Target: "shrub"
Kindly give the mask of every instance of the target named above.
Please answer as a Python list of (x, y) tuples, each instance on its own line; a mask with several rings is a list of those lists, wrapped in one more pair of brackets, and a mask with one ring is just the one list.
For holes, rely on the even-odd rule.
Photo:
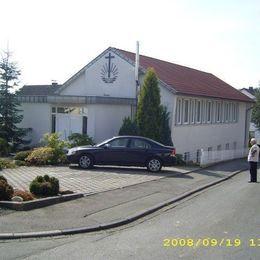
[(8, 184), (7, 180), (2, 176), (1, 175), (0, 182), (0, 200), (11, 200), (11, 199), (13, 195), (14, 191), (12, 186)]
[(31, 164), (32, 165), (44, 165), (51, 164), (55, 163), (55, 158), (54, 149), (49, 147), (40, 147), (42, 148), (37, 148), (32, 151), (25, 160), (25, 162), (27, 162)]
[(14, 162), (16, 166), (30, 166), (30, 163), (28, 162), (19, 160), (15, 160), (15, 162)]
[(59, 134), (57, 133), (47, 133), (43, 135), (42, 143), (46, 146), (53, 149), (54, 156), (52, 162), (54, 164), (61, 163), (65, 161), (66, 161), (65, 146), (66, 148), (67, 143), (63, 140), (61, 140)]
[(186, 163), (183, 159), (183, 155), (181, 154), (176, 154), (176, 165), (181, 165), (179, 166), (183, 165), (186, 165)]
[(16, 196), (22, 197), (24, 201), (29, 201), (34, 199), (34, 198), (31, 192), (18, 190), (14, 192), (13, 197)]
[(11, 168), (15, 168), (16, 166), (14, 162), (9, 160), (4, 159), (0, 159), (0, 169)]
[(1, 174), (0, 176), (0, 181), (4, 181), (4, 182), (8, 183), (7, 179), (3, 176)]
[(43, 175), (45, 176), (38, 176), (31, 182), (30, 187), (30, 192), (37, 196), (44, 196), (42, 197), (49, 196), (56, 196), (59, 192), (59, 181), (57, 178), (53, 177), (49, 177), (48, 175)]
[(0, 156), (8, 155), (8, 154), (10, 151), (10, 147), (8, 143), (5, 139), (1, 138), (0, 139)]
[(94, 145), (93, 139), (87, 135), (76, 133), (71, 134), (68, 138), (70, 143), (69, 142), (69, 146), (70, 148), (78, 146), (87, 145)]
[(32, 151), (21, 151), (17, 153), (16, 154), (14, 158), (16, 160), (23, 161), (30, 155)]

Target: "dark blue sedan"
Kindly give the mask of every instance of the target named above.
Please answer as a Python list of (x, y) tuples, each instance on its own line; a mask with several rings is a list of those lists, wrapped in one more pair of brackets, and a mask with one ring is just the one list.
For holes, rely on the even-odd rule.
[(68, 161), (73, 164), (78, 164), (81, 168), (88, 169), (95, 165), (107, 165), (130, 166), (138, 166), (147, 167), (148, 170), (152, 172), (157, 172), (161, 170), (162, 166), (172, 166), (176, 164), (176, 152), (174, 147), (166, 146), (148, 138), (137, 136), (120, 136), (112, 138), (94, 146), (82, 146), (73, 148), (68, 151), (67, 156)]

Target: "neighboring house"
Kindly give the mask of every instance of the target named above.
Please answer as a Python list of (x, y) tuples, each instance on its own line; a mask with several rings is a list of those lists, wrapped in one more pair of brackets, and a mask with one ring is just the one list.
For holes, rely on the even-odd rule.
[[(254, 123), (250, 122), (250, 127), (249, 129), (250, 137), (253, 137), (257, 139), (257, 143), (260, 144), (260, 131), (256, 128)], [(242, 93), (246, 95), (250, 98), (255, 101), (256, 100), (255, 93), (256, 95), (255, 90), (253, 87), (249, 87), (248, 89), (246, 88), (244, 88), (240, 90)]]
[[(60, 132), (64, 139), (72, 133), (77, 132), (87, 134), (93, 138), (97, 143), (107, 138), (117, 135), (124, 117), (129, 116), (133, 118), (136, 110), (135, 53), (133, 53), (110, 47), (102, 53), (69, 79), (62, 85), (55, 84), (43, 86), (24, 86), (19, 93), (24, 115), (22, 127), (32, 127), (32, 144), (37, 144), (44, 132)], [(186, 160), (198, 160), (201, 148), (207, 151), (235, 150), (245, 148), (248, 141), (249, 117), (249, 107), (253, 104), (251, 99), (212, 74), (149, 57), (140, 55), (139, 77), (138, 81), (142, 84), (146, 70), (150, 67), (154, 68), (158, 76), (161, 96), (161, 103), (166, 106), (170, 114), (170, 125), (172, 133), (172, 139), (178, 153), (184, 154)]]

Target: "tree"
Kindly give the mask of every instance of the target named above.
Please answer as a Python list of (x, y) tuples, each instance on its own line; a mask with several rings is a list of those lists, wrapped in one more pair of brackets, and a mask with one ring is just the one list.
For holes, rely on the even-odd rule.
[(139, 135), (143, 136), (159, 141), (160, 139), (160, 126), (161, 118), (160, 95), (160, 90), (158, 84), (158, 78), (153, 68), (149, 68), (145, 76), (143, 85), (141, 89), (139, 97), (137, 110), (136, 119)]
[(7, 142), (12, 144), (15, 149), (19, 144), (24, 144), (29, 142), (22, 139), (26, 136), (26, 135), (30, 129), (23, 129), (16, 126), (21, 122), (23, 118), (22, 111), (17, 108), (20, 106), (16, 93), (12, 92), (12, 91), (17, 84), (18, 77), (20, 76), (20, 72), (17, 67), (16, 64), (10, 61), (10, 57), (11, 55), (9, 51), (8, 51), (3, 54), (0, 61), (0, 137), (6, 140)]
[(255, 89), (256, 104), (255, 102), (252, 112), (252, 117), (251, 121), (255, 124), (256, 128), (260, 129), (260, 88), (259, 88)]
[(162, 144), (172, 146), (173, 144), (171, 137), (171, 130), (169, 124), (169, 112), (168, 112), (166, 107), (162, 106), (161, 107), (161, 111), (160, 134), (160, 140), (159, 140)]
[(138, 131), (137, 127), (136, 122), (131, 120), (130, 117), (125, 117), (123, 120), (123, 124), (120, 129), (119, 131), (119, 135), (134, 135), (132, 136), (138, 135)]

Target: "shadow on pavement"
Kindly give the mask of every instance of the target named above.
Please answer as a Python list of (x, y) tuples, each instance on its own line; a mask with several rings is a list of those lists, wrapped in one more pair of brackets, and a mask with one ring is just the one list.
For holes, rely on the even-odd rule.
[[(162, 169), (160, 172), (154, 173), (150, 172), (144, 167), (132, 167), (114, 166), (95, 166), (91, 169), (86, 169), (86, 171), (99, 172), (105, 172), (109, 173), (110, 172), (114, 174), (129, 174), (148, 175), (153, 176), (172, 177), (180, 177), (175, 175), (184, 175), (187, 173), (182, 173), (175, 170), (177, 169), (171, 170), (170, 171), (168, 167), (167, 170), (163, 168)], [(85, 170), (78, 167), (73, 165), (68, 167), (72, 170), (79, 171)]]

